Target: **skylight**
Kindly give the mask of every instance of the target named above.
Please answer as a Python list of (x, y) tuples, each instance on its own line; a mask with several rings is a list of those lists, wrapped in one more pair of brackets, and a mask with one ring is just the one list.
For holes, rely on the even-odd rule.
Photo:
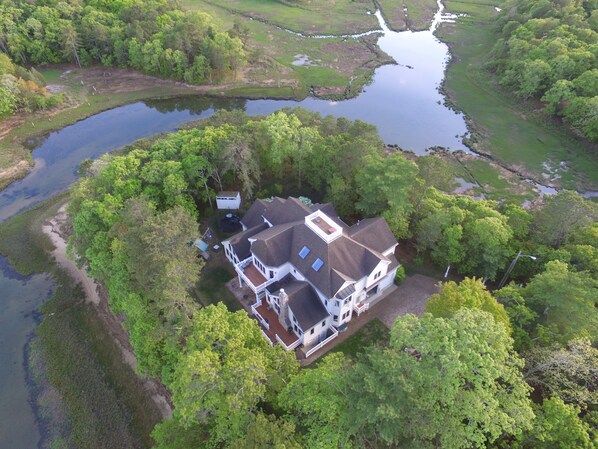
[(319, 258), (317, 258), (315, 262), (312, 265), (312, 269), (317, 272), (318, 271), (319, 271), (324, 264), (324, 262)]
[(299, 253), (299, 256), (302, 258), (300, 259), (305, 259), (310, 252), (310, 248), (306, 247), (308, 246), (303, 246), (303, 247)]

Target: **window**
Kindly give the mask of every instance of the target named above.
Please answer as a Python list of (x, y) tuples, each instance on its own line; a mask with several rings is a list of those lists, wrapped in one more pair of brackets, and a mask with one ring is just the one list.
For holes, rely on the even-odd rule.
[(270, 278), (272, 279), (274, 276), (274, 271), (272, 270), (270, 270), (269, 274), (270, 272)]
[(315, 331), (315, 328), (312, 328), (310, 332), (310, 335), (313, 335)]
[(312, 265), (312, 269), (317, 272), (319, 271), (324, 264), (324, 262), (319, 258), (318, 257)]
[(326, 321), (323, 321), (322, 323), (322, 327), (325, 327), (326, 323)]
[(340, 300), (336, 300), (335, 303), (336, 307), (340, 307)]
[(333, 318), (334, 321), (338, 321), (338, 315), (334, 315)]
[(345, 305), (349, 303), (351, 299), (351, 297), (350, 297), (346, 299), (345, 298), (344, 303)]
[(311, 250), (307, 246), (303, 246), (299, 253), (299, 255), (301, 259), (305, 259), (309, 254)]
[(379, 271), (379, 272), (375, 274), (374, 279), (374, 280), (378, 279), (381, 275), (381, 271)]
[(328, 301), (326, 300), (324, 300), (325, 304), (325, 307), (328, 307)]

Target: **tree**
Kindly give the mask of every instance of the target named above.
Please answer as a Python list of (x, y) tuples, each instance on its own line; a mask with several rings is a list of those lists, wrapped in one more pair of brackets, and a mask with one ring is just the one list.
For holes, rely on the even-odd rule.
[(455, 313), (462, 308), (475, 309), (487, 312), (498, 322), (503, 324), (510, 335), (511, 327), (510, 321), (503, 305), (499, 303), (488, 291), (479, 279), (471, 278), (465, 278), (460, 284), (450, 281), (443, 284), (440, 289), (439, 293), (432, 295), (426, 306), (425, 311), (432, 314), (435, 317), (441, 317), (446, 318), (454, 316)]
[(572, 272), (564, 262), (552, 261), (546, 264), (544, 272), (535, 276), (521, 292), (529, 307), (536, 312), (539, 317), (539, 327), (537, 331), (541, 339), (551, 342), (558, 341), (564, 343), (576, 337), (588, 337), (594, 342), (598, 335), (598, 308), (596, 310), (598, 282), (590, 277), (587, 272)]
[(562, 191), (557, 194), (546, 199), (543, 207), (535, 213), (534, 220), (532, 225), (533, 231), (532, 235), (537, 242), (546, 244), (556, 247), (563, 245), (567, 240), (576, 230), (589, 225), (598, 219), (598, 205), (586, 200), (577, 193), (569, 191)]
[(265, 415), (262, 413), (258, 413), (254, 420), (248, 427), (245, 436), (237, 440), (227, 448), (232, 449), (302, 449), (303, 447), (299, 442), (295, 432), (295, 427), (293, 424), (270, 415)]
[(557, 397), (566, 402), (586, 407), (598, 403), (598, 349), (594, 348), (588, 338), (571, 340), (565, 347), (554, 345), (550, 347), (534, 347), (524, 354), (526, 362), (524, 377), (529, 384), (541, 390), (545, 396)]
[(523, 362), (512, 350), (512, 341), (503, 325), (498, 323), (486, 312), (462, 308), (450, 318), (435, 318), (428, 313), (420, 319), (412, 315), (400, 316), (391, 331), (391, 347), (384, 350), (374, 350), (364, 355), (350, 375), (351, 431), (371, 444), (377, 440), (384, 444), (415, 448), (441, 447), (445, 449), (468, 448), (483, 448), (503, 435), (514, 435), (530, 427), (533, 415), (528, 396), (529, 388), (524, 382), (520, 372)]
[(298, 375), (294, 377), (278, 396), (278, 403), (287, 411), (289, 420), (305, 428), (307, 445), (311, 448), (349, 448), (350, 444), (347, 419), (351, 416), (350, 404), (347, 397), (347, 375), (350, 368), (349, 363), (341, 353), (327, 355), (315, 368), (302, 370)]
[(464, 225), (464, 245), (466, 249), (467, 256), (462, 260), (462, 265), (466, 273), (472, 273), (479, 276), (490, 279), (495, 279), (497, 272), (505, 266), (509, 257), (511, 256), (510, 241), (512, 237), (512, 232), (506, 221), (506, 217), (502, 216), (486, 216), (484, 217), (475, 219)]
[(533, 423), (533, 428), (519, 436), (515, 442), (509, 442), (508, 447), (518, 449), (533, 449), (537, 448), (556, 449), (576, 448), (581, 449), (596, 449), (598, 442), (596, 432), (578, 417), (580, 410), (575, 406), (566, 404), (558, 398), (551, 398), (543, 401), (542, 405), (535, 405), (534, 410), (536, 417)]
[(196, 282), (201, 266), (194, 249), (188, 244), (197, 237), (197, 225), (195, 219), (180, 206), (156, 214), (151, 205), (145, 199), (133, 199), (128, 202), (124, 211), (121, 232), (126, 246), (129, 269), (138, 291), (142, 292), (152, 301), (163, 321), (172, 332), (189, 322), (197, 306), (188, 295), (188, 289)]
[(280, 345), (271, 347), (262, 334), (256, 321), (249, 318), (244, 311), (229, 313), (223, 303), (211, 305), (197, 312), (169, 387), (172, 391), (175, 408), (174, 418), (185, 428), (199, 425), (209, 433), (208, 438), (212, 444), (230, 443), (242, 437), (253, 418), (253, 412), (261, 401), (272, 399), (298, 368), (293, 354), (285, 352)]
[(390, 221), (391, 227), (397, 238), (402, 238), (408, 236), (408, 221), (413, 209), (409, 199), (411, 190), (415, 183), (418, 168), (414, 162), (407, 160), (401, 153), (395, 153), (386, 157), (378, 155), (368, 155), (364, 157), (362, 168), (358, 170), (355, 176), (355, 186), (359, 199), (355, 207), (366, 216), (378, 215), (384, 213), (385, 218)]

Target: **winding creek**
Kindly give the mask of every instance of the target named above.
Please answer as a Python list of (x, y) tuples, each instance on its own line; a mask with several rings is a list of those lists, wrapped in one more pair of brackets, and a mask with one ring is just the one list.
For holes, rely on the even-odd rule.
[[(398, 64), (378, 68), (370, 85), (357, 98), (336, 102), (312, 98), (296, 101), (221, 99), (197, 97), (139, 102), (100, 113), (51, 134), (37, 142), (31, 142), (35, 167), (29, 175), (0, 192), (0, 222), (66, 189), (76, 179), (78, 166), (85, 159), (94, 158), (142, 138), (158, 133), (172, 131), (185, 122), (209, 116), (219, 109), (243, 109), (250, 115), (267, 114), (282, 108), (299, 106), (326, 115), (343, 116), (353, 120), (358, 119), (376, 125), (384, 141), (421, 154), (429, 147), (441, 146), (451, 150), (470, 151), (462, 144), (462, 138), (467, 132), (464, 117), (444, 105), (444, 96), (438, 91), (449, 56), (448, 47), (434, 37), (433, 32), (442, 18), (442, 6), (439, 1), (439, 9), (429, 30), (418, 32), (395, 32), (388, 29), (380, 14), (376, 11), (383, 33), (378, 43)], [(35, 311), (51, 294), (54, 282), (45, 274), (23, 277), (14, 272), (6, 259), (0, 258), (0, 447), (35, 448), (41, 438), (28, 397), (24, 361), (26, 344), (35, 327)]]

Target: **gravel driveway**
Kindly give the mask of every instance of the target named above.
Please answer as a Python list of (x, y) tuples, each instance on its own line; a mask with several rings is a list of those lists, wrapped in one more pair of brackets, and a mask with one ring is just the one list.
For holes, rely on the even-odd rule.
[(387, 327), (391, 328), (398, 316), (410, 313), (419, 316), (423, 314), (424, 308), (430, 296), (438, 292), (439, 280), (418, 274), (406, 277), (402, 284), (386, 298), (372, 308), (370, 312), (380, 319)]

